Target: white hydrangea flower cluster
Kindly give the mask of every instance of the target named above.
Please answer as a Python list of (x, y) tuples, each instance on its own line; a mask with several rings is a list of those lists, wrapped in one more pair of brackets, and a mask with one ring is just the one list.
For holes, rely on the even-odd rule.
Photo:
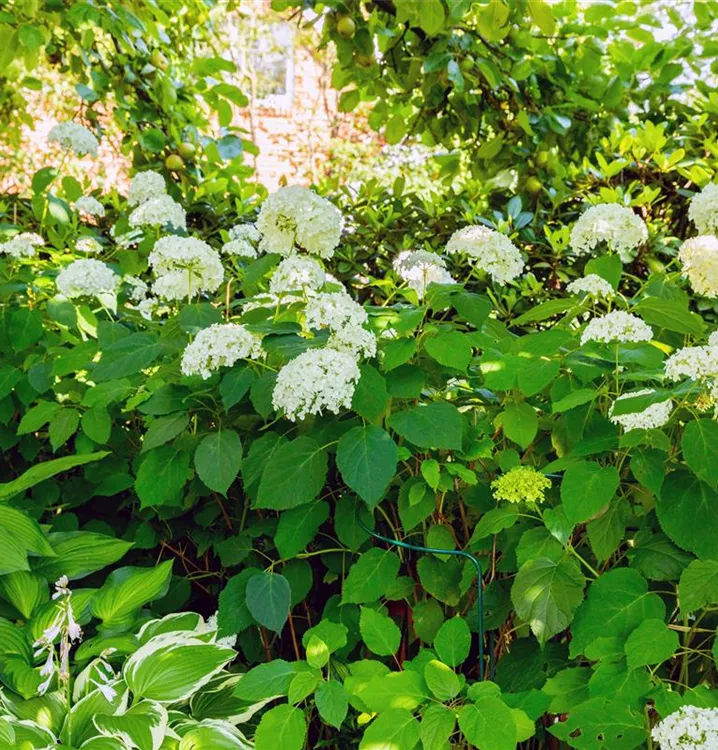
[(166, 184), (163, 176), (152, 170), (148, 170), (137, 173), (130, 182), (128, 196), (128, 202), (130, 206), (136, 206), (141, 204), (166, 193)]
[(23, 232), (16, 235), (9, 240), (0, 244), (0, 254), (5, 254), (18, 259), (34, 257), (37, 252), (37, 248), (43, 246), (45, 243), (44, 239), (36, 233)]
[(305, 308), (305, 325), (311, 329), (329, 328), (330, 334), (327, 347), (360, 354), (369, 357), (376, 355), (376, 336), (363, 327), (368, 318), (366, 311), (345, 292), (322, 292), (311, 298)]
[(610, 312), (603, 316), (594, 318), (590, 320), (583, 332), (580, 340), (582, 345), (590, 341), (595, 341), (605, 343), (615, 342), (626, 343), (650, 342), (654, 336), (651, 327), (638, 316), (619, 310)]
[(476, 268), (489, 274), (494, 282), (500, 284), (505, 284), (519, 277), (523, 270), (524, 264), (520, 251), (507, 236), (502, 233), (480, 225), (475, 225), (462, 228), (454, 233), (447, 244), (445, 251), (449, 254), (465, 253), (476, 261)]
[(409, 287), (415, 291), (420, 299), (424, 297), (427, 288), (431, 283), (440, 284), (453, 284), (454, 280), (446, 269), (446, 261), (438, 254), (423, 250), (406, 250), (399, 253), (393, 261), (393, 268), (396, 273)]
[(241, 258), (256, 258), (258, 254), (256, 246), (262, 236), (257, 228), (252, 224), (238, 224), (229, 230), (229, 241), (222, 245), (222, 252), (226, 255), (235, 255)]
[(692, 198), (689, 206), (688, 215), (690, 220), (694, 223), (699, 234), (703, 235), (708, 234), (715, 234), (718, 230), (718, 184), (712, 183), (707, 185), (703, 190)]
[(285, 294), (291, 292), (304, 292), (305, 294), (317, 291), (326, 283), (326, 273), (320, 264), (314, 259), (293, 255), (282, 260), (275, 270), (270, 280), (269, 289), (272, 294)]
[(102, 251), (102, 245), (96, 238), (88, 236), (77, 238), (75, 245), (76, 251), (88, 254), (96, 254)]
[(350, 407), (355, 388), (360, 376), (360, 370), (355, 355), (348, 352), (330, 348), (314, 348), (301, 354), (286, 364), (279, 372), (273, 393), (273, 405), (275, 409), (283, 411), (286, 417), (293, 421), (301, 420), (310, 414), (321, 414), (325, 409), (335, 414)]
[(566, 290), (570, 293), (576, 295), (583, 293), (597, 300), (610, 300), (614, 298), (615, 292), (611, 284), (606, 280), (597, 274), (589, 274), (584, 277), (574, 280), (567, 285)]
[[(621, 425), (626, 432), (635, 429), (652, 429), (661, 427), (669, 421), (672, 410), (672, 399), (667, 400), (652, 404), (642, 411), (618, 415), (614, 415), (615, 402), (610, 409), (609, 417), (612, 422)], [(620, 401), (629, 398), (653, 394), (655, 389), (646, 388), (630, 393), (626, 393), (619, 396), (615, 401)]]
[(289, 256), (299, 249), (326, 259), (331, 258), (340, 240), (343, 224), (343, 215), (332, 203), (306, 188), (298, 186), (287, 186), (280, 189), (268, 197), (261, 207), (256, 223), (256, 227), (262, 235), (259, 248), (262, 252), (269, 252)]
[(687, 378), (698, 381), (708, 381), (718, 376), (718, 343), (715, 331), (711, 336), (707, 345), (684, 347), (678, 350), (666, 359), (664, 366), (664, 373), (666, 378), (674, 382)]
[(661, 750), (713, 750), (718, 747), (718, 708), (702, 708), (689, 705), (685, 705), (669, 715), (653, 728), (651, 735), (655, 741), (659, 743)]
[(104, 206), (97, 199), (92, 196), (81, 196), (75, 203), (75, 208), (78, 213), (97, 218), (103, 218), (106, 214)]
[(222, 252), (227, 255), (250, 258), (255, 258), (259, 255), (256, 245), (261, 238), (261, 234), (253, 224), (240, 224), (233, 227), (229, 230), (229, 241), (223, 245)]
[(183, 207), (167, 194), (163, 194), (145, 201), (136, 207), (129, 216), (129, 223), (131, 227), (151, 226), (162, 227), (169, 225), (176, 229), (186, 229), (186, 213)]
[(129, 275), (131, 276), (125, 276), (123, 280), (127, 287), (127, 295), (130, 300), (138, 303), (144, 300), (147, 296), (149, 289), (148, 284), (138, 277)]
[(175, 300), (194, 297), (198, 293), (215, 291), (223, 281), (224, 271), (219, 254), (206, 243), (198, 239), (168, 236), (158, 240), (148, 258), (148, 262), (157, 277), (153, 285), (153, 293), (164, 299)]
[(107, 294), (114, 294), (119, 286), (121, 279), (110, 267), (101, 261), (94, 259), (80, 259), (74, 261), (60, 272), (56, 279), (56, 285), (59, 293), (69, 298)]
[(624, 264), (632, 259), (632, 251), (648, 240), (648, 230), (643, 220), (629, 208), (616, 203), (605, 203), (590, 207), (579, 218), (571, 230), (570, 243), (574, 253), (578, 256), (591, 253), (601, 242), (605, 242), (610, 250), (618, 253)]
[(83, 126), (73, 122), (66, 122), (55, 125), (50, 131), (48, 137), (48, 142), (57, 142), (64, 150), (73, 151), (76, 155), (81, 156), (88, 154), (96, 156), (98, 152), (99, 142), (93, 133)]
[(242, 324), (228, 323), (226, 324), (215, 324), (199, 331), (196, 337), (185, 349), (182, 357), (181, 370), (185, 376), (198, 375), (207, 380), (214, 371), (223, 366), (232, 367), (238, 360), (247, 358), (256, 359), (263, 355), (261, 337), (251, 332)]
[(718, 294), (718, 237), (711, 235), (701, 235), (684, 242), (679, 252), (678, 257), (683, 266), (683, 275), (688, 278), (693, 289), (696, 293), (709, 298), (715, 298)]

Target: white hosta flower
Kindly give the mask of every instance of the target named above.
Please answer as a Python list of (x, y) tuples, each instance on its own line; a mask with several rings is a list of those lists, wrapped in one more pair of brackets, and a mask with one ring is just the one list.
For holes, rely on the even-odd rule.
[(708, 234), (716, 234), (718, 231), (718, 184), (712, 183), (707, 185), (702, 191), (694, 196), (691, 200), (688, 212), (689, 219), (693, 221), (699, 234), (703, 235)]
[(90, 255), (100, 253), (103, 248), (100, 242), (95, 237), (81, 237), (76, 241), (75, 246), (76, 251)]
[(324, 258), (330, 258), (339, 243), (343, 226), (343, 218), (341, 213), (332, 203), (306, 188), (298, 186), (283, 187), (268, 197), (261, 207), (255, 227), (263, 234), (260, 243), (260, 251), (291, 255), (298, 249), (302, 249), (309, 253)]
[(56, 279), (57, 290), (66, 297), (71, 298), (115, 293), (120, 283), (120, 277), (107, 265), (99, 260), (91, 259), (80, 259), (74, 261), (60, 272)]
[(153, 285), (154, 294), (168, 300), (176, 300), (193, 297), (200, 292), (211, 292), (216, 290), (222, 282), (224, 273), (219, 254), (206, 243), (198, 239), (169, 236), (158, 240), (148, 258), (148, 262), (157, 277)]
[(270, 280), (269, 289), (272, 294), (281, 294), (289, 292), (311, 292), (318, 291), (325, 283), (326, 275), (320, 264), (311, 258), (292, 256), (283, 260), (276, 268)]
[(58, 143), (63, 149), (72, 151), (79, 156), (89, 154), (93, 156), (97, 155), (99, 144), (98, 140), (92, 132), (83, 126), (73, 122), (66, 122), (55, 125), (51, 130), (48, 136), (48, 141)]
[(171, 226), (176, 229), (186, 229), (186, 213), (182, 206), (165, 193), (140, 204), (129, 216), (129, 223), (131, 227), (149, 226), (160, 227)]
[(42, 237), (34, 233), (27, 232), (23, 232), (16, 235), (9, 240), (0, 244), (0, 253), (5, 254), (18, 259), (34, 257), (37, 252), (37, 248), (42, 246), (46, 243)]
[(713, 750), (718, 747), (718, 708), (700, 708), (695, 706), (685, 705), (669, 715), (654, 727), (651, 734), (654, 740), (660, 744), (661, 750)]
[(524, 263), (519, 250), (507, 236), (499, 232), (484, 226), (477, 225), (462, 228), (454, 233), (447, 244), (446, 249), (447, 254), (464, 253), (475, 260), (475, 267), (489, 274), (496, 283), (505, 284), (514, 280), (523, 272)]
[(117, 695), (115, 688), (108, 682), (102, 682), (95, 680), (90, 680), (91, 683), (94, 684), (99, 691), (107, 701), (111, 703)]
[(605, 242), (610, 250), (618, 253), (623, 263), (631, 261), (631, 251), (647, 241), (648, 231), (643, 220), (629, 208), (616, 203), (608, 203), (592, 206), (581, 215), (571, 230), (570, 245), (577, 256), (591, 253), (601, 242)]
[(577, 295), (583, 293), (597, 300), (610, 300), (615, 296), (615, 292), (611, 284), (606, 280), (597, 274), (589, 274), (584, 277), (573, 281), (567, 285), (566, 289), (569, 293)]
[(393, 261), (393, 269), (402, 280), (417, 293), (420, 299), (425, 295), (426, 289), (430, 283), (441, 284), (453, 284), (454, 280), (446, 269), (446, 261), (435, 253), (422, 250), (406, 250), (399, 253)]
[(693, 289), (698, 294), (710, 298), (718, 297), (718, 237), (711, 235), (701, 235), (684, 242), (679, 252), (678, 257), (683, 266), (683, 275), (688, 278)]
[(355, 388), (360, 376), (360, 371), (355, 356), (348, 352), (327, 348), (308, 350), (286, 364), (279, 372), (273, 393), (273, 405), (276, 410), (282, 410), (287, 418), (293, 421), (304, 419), (308, 414), (319, 414), (326, 410), (336, 414), (350, 407)]
[(75, 210), (82, 214), (93, 217), (101, 218), (105, 216), (105, 208), (97, 199), (91, 196), (81, 196), (75, 203)]
[(614, 342), (629, 343), (650, 342), (653, 337), (652, 329), (638, 316), (622, 311), (612, 311), (603, 316), (594, 318), (588, 323), (581, 336), (581, 345), (591, 341), (606, 343)]
[(670, 381), (677, 381), (687, 378), (698, 381), (704, 381), (718, 376), (718, 346), (715, 340), (715, 334), (711, 334), (708, 345), (684, 347), (678, 350), (666, 359), (664, 366), (664, 374)]
[[(614, 415), (615, 401), (609, 412), (609, 417), (611, 421), (622, 426), (626, 432), (635, 429), (652, 429), (661, 427), (667, 423), (672, 411), (672, 399), (667, 400), (652, 404), (642, 411), (618, 415)], [(652, 394), (655, 390), (649, 388), (623, 394), (617, 398), (616, 402), (629, 398)]]
[(356, 356), (362, 356), (368, 358), (375, 357), (377, 349), (377, 342), (375, 334), (359, 325), (347, 325), (331, 333), (327, 342), (327, 347), (343, 351), (350, 352)]
[(149, 170), (137, 173), (132, 179), (129, 187), (128, 202), (130, 206), (137, 206), (153, 198), (158, 197), (166, 192), (166, 184), (163, 176), (155, 171)]
[(231, 367), (240, 359), (256, 359), (263, 355), (261, 337), (251, 332), (243, 325), (231, 323), (215, 324), (200, 331), (195, 338), (185, 349), (182, 357), (181, 368), (184, 375), (199, 375), (204, 379), (209, 378), (213, 372), (223, 366)]

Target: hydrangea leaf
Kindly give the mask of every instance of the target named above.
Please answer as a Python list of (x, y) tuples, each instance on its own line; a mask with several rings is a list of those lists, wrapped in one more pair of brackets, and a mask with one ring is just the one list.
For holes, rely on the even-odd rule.
[(718, 560), (694, 560), (681, 573), (678, 592), (681, 611), (685, 614), (693, 613), (704, 607), (718, 603)]
[(380, 501), (396, 471), (398, 456), (398, 448), (388, 433), (378, 426), (372, 424), (353, 428), (343, 435), (338, 444), (336, 457), (337, 465), (345, 482), (372, 508)]
[(558, 722), (549, 727), (549, 732), (577, 750), (631, 750), (645, 745), (646, 735), (643, 713), (632, 709), (624, 703), (600, 697), (588, 700), (573, 709), (565, 722)]
[(391, 618), (373, 609), (366, 607), (361, 607), (360, 622), (360, 630), (363, 641), (368, 649), (379, 656), (391, 656), (398, 650), (401, 640), (401, 632), (397, 626)]
[(288, 617), (291, 603), (291, 591), (289, 582), (283, 575), (269, 572), (264, 572), (253, 576), (247, 581), (246, 594), (246, 605), (255, 620), (274, 632), (280, 633)]
[(601, 510), (614, 496), (620, 481), (617, 470), (612, 466), (602, 467), (598, 463), (590, 461), (582, 461), (571, 466), (566, 470), (561, 485), (561, 499), (568, 521), (573, 524), (581, 523), (589, 519)]
[(677, 633), (669, 628), (661, 619), (647, 619), (640, 624), (629, 636), (625, 644), (625, 651), (629, 670), (642, 666), (659, 664), (671, 658), (680, 645)]
[(572, 560), (555, 561), (548, 558), (539, 558), (528, 562), (521, 567), (512, 585), (511, 596), (517, 615), (530, 623), (532, 631), (543, 646), (550, 638), (567, 628), (583, 598), (584, 577), (576, 563)]

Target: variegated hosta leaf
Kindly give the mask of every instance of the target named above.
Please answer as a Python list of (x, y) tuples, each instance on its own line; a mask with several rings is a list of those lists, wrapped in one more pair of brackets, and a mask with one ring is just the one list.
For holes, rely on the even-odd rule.
[(55, 747), (56, 743), (56, 739), (50, 730), (31, 720), (18, 720), (13, 717), (5, 716), (5, 718), (13, 730), (17, 747), (22, 747), (23, 743), (29, 743), (34, 750), (49, 750)]
[(203, 621), (199, 614), (192, 612), (183, 612), (181, 613), (172, 613), (160, 619), (153, 619), (143, 624), (137, 635), (141, 646), (147, 643), (151, 638), (166, 633), (183, 631), (190, 632), (195, 632)]
[(205, 720), (184, 735), (179, 745), (179, 750), (251, 750), (252, 746), (238, 729), (228, 722), (220, 721)]
[(97, 688), (87, 693), (82, 697), (76, 700), (59, 736), (62, 742), (72, 747), (78, 747), (85, 741), (97, 735), (97, 731), (93, 721), (94, 717), (98, 715), (111, 715), (122, 712), (126, 709), (128, 698), (128, 692), (126, 684), (121, 679), (108, 684), (115, 692), (115, 696), (110, 700)]
[(128, 659), (124, 666), (123, 675), (134, 696), (169, 703), (187, 699), (208, 681), (237, 655), (234, 650), (188, 637), (176, 638), (178, 634), (173, 633), (153, 638)]
[(6, 713), (19, 720), (26, 720), (37, 722), (44, 728), (56, 734), (60, 731), (66, 716), (66, 702), (63, 693), (56, 691), (49, 692), (42, 696), (38, 696), (34, 693), (28, 699), (24, 699), (9, 691), (0, 691), (0, 700)]
[(104, 736), (116, 738), (124, 742), (130, 747), (136, 747), (145, 750), (159, 750), (165, 736), (168, 721), (166, 709), (158, 703), (151, 701), (141, 701), (124, 713), (116, 715), (102, 714), (96, 715), (93, 720), (97, 731)]

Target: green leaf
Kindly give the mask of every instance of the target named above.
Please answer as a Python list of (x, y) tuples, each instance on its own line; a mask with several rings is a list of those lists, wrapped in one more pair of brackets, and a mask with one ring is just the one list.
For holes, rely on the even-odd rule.
[(168, 560), (153, 568), (125, 567), (113, 571), (91, 601), (91, 610), (93, 615), (103, 621), (104, 628), (124, 629), (131, 625), (139, 609), (145, 604), (163, 597), (168, 591), (172, 570), (172, 560)]
[(38, 310), (34, 310), (27, 307), (20, 307), (11, 313), (8, 328), (8, 334), (15, 352), (23, 351), (41, 339), (43, 335), (43, 319), (42, 315)]
[(515, 319), (512, 323), (519, 326), (544, 320), (567, 311), (575, 306), (575, 302), (567, 299), (553, 299), (535, 306)]
[(70, 408), (62, 408), (55, 413), (50, 422), (49, 427), (49, 436), (53, 452), (56, 452), (78, 429), (80, 418), (80, 414), (78, 410)]
[(419, 7), (419, 24), (424, 31), (430, 36), (434, 36), (443, 28), (445, 16), (444, 8), (440, 0), (423, 0)]
[(256, 378), (255, 374), (251, 369), (236, 366), (225, 374), (220, 384), (219, 389), (223, 405), (226, 412), (242, 400), (249, 390)]
[(433, 647), (440, 660), (451, 667), (455, 667), (465, 662), (469, 654), (471, 643), (471, 634), (467, 623), (464, 618), (457, 616), (445, 621), (439, 629), (433, 643)]
[(360, 630), (364, 643), (371, 652), (381, 656), (391, 656), (398, 650), (401, 640), (401, 632), (392, 619), (376, 610), (361, 606), (360, 623)]
[(511, 440), (515, 442), (524, 450), (529, 446), (535, 437), (538, 429), (538, 419), (535, 410), (526, 402), (508, 404), (501, 416), (501, 424), (505, 435)]
[(420, 724), (407, 709), (397, 708), (385, 711), (375, 718), (365, 731), (359, 746), (359, 750), (399, 750), (414, 750), (420, 738)]
[(361, 375), (354, 392), (352, 399), (352, 409), (361, 416), (370, 421), (374, 421), (380, 418), (386, 411), (389, 400), (389, 395), (385, 378), (372, 366), (365, 364), (360, 366)]
[(646, 297), (635, 306), (634, 312), (650, 325), (683, 334), (701, 336), (705, 329), (705, 324), (701, 316), (688, 310), (686, 305), (676, 300), (654, 297)]
[(483, 750), (516, 750), (517, 738), (516, 726), (512, 712), (501, 699), (492, 695), (486, 695), (481, 697), (476, 705), (470, 704), (463, 707), (458, 713), (459, 726), (463, 734), (471, 744)]
[(336, 680), (330, 680), (321, 683), (316, 691), (315, 698), (316, 707), (323, 722), (339, 729), (348, 711), (348, 699), (345, 691), (342, 685)]
[(566, 721), (552, 724), (549, 728), (550, 733), (574, 747), (578, 747), (582, 750), (632, 750), (645, 744), (646, 736), (643, 713), (633, 710), (624, 703), (603, 698), (594, 698), (574, 708), (570, 713)]
[(678, 546), (699, 556), (714, 559), (718, 558), (718, 536), (712, 531), (718, 509), (718, 493), (712, 488), (687, 471), (674, 471), (667, 476), (657, 500), (656, 507), (658, 518), (662, 529)]
[(443, 702), (451, 700), (459, 693), (461, 686), (459, 679), (452, 669), (445, 664), (437, 660), (432, 660), (424, 667), (424, 675), (427, 685), (434, 696), (439, 700)]
[(596, 514), (609, 503), (614, 496), (618, 487), (620, 479), (616, 468), (612, 466), (604, 467), (595, 462), (583, 461), (571, 465), (565, 472), (561, 485), (561, 499), (567, 519), (573, 525), (586, 521)]
[(628, 556), (631, 566), (638, 570), (640, 574), (649, 580), (662, 581), (673, 581), (679, 578), (683, 570), (692, 560), (693, 556), (677, 547), (663, 533), (657, 533), (647, 539), (643, 540), (632, 549), (628, 549)]
[(448, 746), (449, 740), (455, 730), (456, 718), (454, 711), (445, 706), (437, 704), (431, 704), (423, 713), (421, 724), (420, 734), (423, 750), (445, 750)]
[(327, 472), (327, 454), (312, 438), (303, 436), (282, 444), (277, 448), (271, 460), (267, 462), (260, 481), (256, 507), (281, 510), (303, 505), (313, 500), (324, 486)]
[(446, 402), (435, 402), (424, 406), (420, 406), (393, 414), (389, 420), (389, 426), (401, 436), (420, 448), (435, 448), (453, 450), (460, 450), (462, 443), (462, 427), (460, 413), (455, 406)]
[(512, 585), (511, 597), (518, 617), (530, 623), (532, 631), (543, 647), (551, 637), (566, 629), (573, 619), (576, 610), (583, 598), (583, 588), (585, 580), (577, 564), (572, 560), (556, 561), (546, 558), (529, 561), (521, 567)]
[(143, 438), (141, 452), (146, 452), (165, 444), (174, 438), (185, 430), (189, 423), (189, 416), (188, 412), (182, 411), (158, 418), (153, 420)]
[(544, 35), (550, 37), (554, 35), (556, 26), (552, 11), (549, 3), (544, 0), (528, 0), (528, 5), (529, 11), (532, 21), (541, 31)]
[(321, 501), (309, 503), (303, 506), (285, 511), (281, 515), (274, 538), (274, 542), (281, 557), (286, 560), (294, 557), (305, 549), (315, 536), (318, 529), (329, 517), (329, 507), (326, 502)]
[(402, 115), (396, 114), (387, 123), (385, 131), (385, 137), (388, 144), (395, 145), (399, 143), (406, 133), (406, 120)]
[(596, 394), (595, 390), (589, 389), (578, 389), (570, 393), (552, 404), (552, 409), (553, 413), (562, 413), (587, 403), (591, 402), (596, 398)]
[(111, 380), (125, 377), (136, 373), (150, 366), (161, 355), (163, 348), (159, 338), (154, 334), (141, 332), (129, 335), (103, 348), (101, 361), (92, 368), (92, 379), (96, 382)]
[(424, 344), (425, 351), (438, 363), (465, 373), (473, 355), (473, 350), (469, 337), (457, 331), (441, 332), (433, 337), (426, 340)]
[(264, 572), (253, 576), (248, 580), (246, 590), (246, 603), (249, 611), (256, 621), (275, 632), (280, 633), (289, 615), (291, 599), (291, 591), (289, 583), (285, 577), (279, 574)]
[(134, 696), (166, 703), (186, 700), (204, 685), (228, 663), (236, 657), (234, 649), (222, 647), (215, 643), (208, 643), (196, 638), (168, 639), (161, 637), (151, 639), (128, 658), (123, 669), (123, 676)]
[(237, 477), (241, 465), (242, 453), (242, 446), (238, 434), (232, 430), (219, 430), (207, 436), (200, 442), (195, 453), (194, 462), (198, 475), (204, 484), (209, 488), (224, 495)]
[(22, 372), (16, 368), (9, 365), (0, 365), (0, 399), (3, 399), (11, 393), (22, 377)]
[(711, 419), (697, 419), (687, 424), (682, 437), (681, 444), (684, 459), (688, 465), (699, 478), (715, 489), (718, 487), (718, 473), (715, 469), (718, 464), (718, 423)]
[(503, 530), (512, 527), (519, 519), (519, 511), (515, 504), (507, 504), (491, 510), (485, 513), (481, 518), (474, 529), (470, 542), (471, 546), (488, 536), (497, 534)]
[(258, 665), (242, 676), (234, 691), (234, 695), (244, 701), (251, 702), (259, 702), (269, 698), (287, 695), (291, 681), (298, 672), (293, 665), (281, 659), (276, 659), (270, 662)]
[(38, 607), (49, 599), (49, 594), (47, 584), (44, 578), (34, 573), (26, 571), (16, 571), (0, 576), (0, 597), (10, 603), (22, 616), (26, 620), (30, 619), (36, 612)]
[(81, 426), (83, 433), (94, 442), (100, 444), (106, 444), (110, 439), (112, 427), (112, 421), (109, 414), (105, 408), (99, 407), (94, 407), (83, 413)]
[(718, 604), (718, 560), (694, 560), (681, 573), (678, 592), (681, 611), (686, 615), (697, 612), (709, 605)]
[(0, 484), (0, 502), (7, 500), (56, 475), (81, 465), (97, 461), (110, 454), (106, 450), (89, 454), (68, 456), (40, 463), (27, 470), (19, 477), (7, 483)]
[(669, 628), (661, 619), (647, 619), (640, 624), (629, 636), (625, 644), (625, 652), (627, 659), (628, 668), (632, 670), (642, 666), (659, 664), (671, 658), (679, 647), (679, 641), (677, 633)]
[(547, 680), (542, 688), (542, 692), (551, 697), (551, 702), (548, 709), (551, 713), (567, 713), (576, 706), (589, 698), (588, 683), (593, 671), (587, 667), (571, 667), (562, 670)]
[(190, 475), (190, 456), (185, 450), (179, 449), (171, 445), (164, 445), (147, 453), (138, 470), (134, 486), (143, 508), (167, 505), (181, 506), (181, 491)]
[(397, 576), (400, 565), (399, 560), (395, 553), (375, 547), (369, 550), (361, 555), (357, 561), (352, 565), (344, 582), (343, 593), (343, 602), (361, 604), (375, 601), (385, 594)]
[(307, 728), (305, 719), (302, 711), (292, 706), (285, 704), (273, 708), (263, 715), (255, 733), (254, 742), (256, 750), (276, 750), (280, 748), (284, 750), (300, 750), (304, 749)]
[(352, 489), (373, 509), (383, 496), (389, 483), (395, 475), (398, 458), (398, 448), (388, 433), (379, 427), (374, 425), (353, 428), (343, 435), (338, 444), (336, 459), (338, 468), (346, 484)]
[(226, 585), (219, 596), (218, 625), (219, 630), (222, 635), (227, 635), (241, 632), (254, 623), (246, 603), (246, 590), (248, 580), (262, 571), (253, 567), (248, 567), (228, 580)]
[(622, 498), (610, 503), (606, 511), (601, 515), (587, 524), (586, 528), (591, 548), (599, 562), (606, 560), (616, 551), (624, 538), (627, 522), (630, 515), (630, 507), (627, 501)]
[(624, 639), (646, 619), (665, 619), (665, 605), (657, 594), (649, 592), (647, 583), (637, 571), (629, 568), (617, 568), (604, 573), (590, 585), (586, 601), (577, 610), (572, 628), (572, 640), (570, 646), (570, 654), (572, 658), (583, 653), (588, 646), (598, 639), (615, 637)]
[[(133, 543), (105, 535), (86, 531), (75, 531), (71, 532), (57, 532), (49, 535), (48, 540), (54, 551), (54, 556), (40, 559), (32, 565), (33, 570), (44, 577), (50, 582), (54, 582), (64, 575), (71, 580), (77, 580), (118, 561), (132, 548)], [(0, 520), (3, 514), (0, 507)]]

